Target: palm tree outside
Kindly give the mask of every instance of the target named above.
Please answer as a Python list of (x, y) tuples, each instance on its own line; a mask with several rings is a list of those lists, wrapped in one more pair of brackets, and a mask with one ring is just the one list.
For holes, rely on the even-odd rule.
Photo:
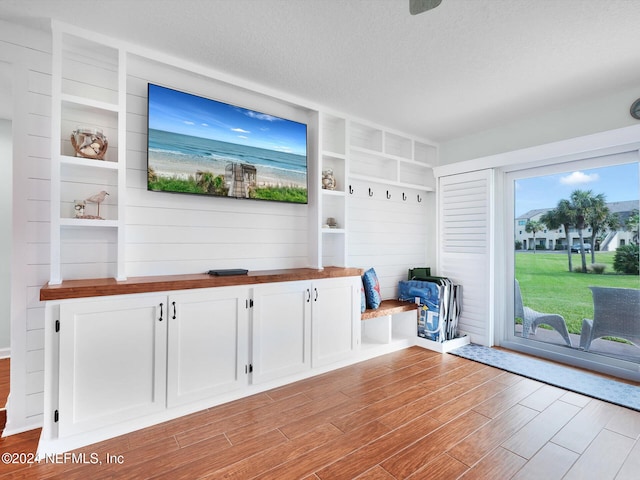
[(572, 269), (572, 254), (569, 243), (569, 231), (574, 221), (573, 216), (573, 212), (569, 201), (565, 199), (561, 199), (558, 203), (555, 209), (549, 211), (541, 217), (540, 221), (547, 226), (547, 228), (554, 230), (562, 227), (565, 233), (565, 237), (567, 245), (568, 264), (568, 268), (571, 273)]
[(591, 233), (591, 263), (595, 264), (595, 254), (597, 237), (599, 232), (608, 228), (610, 230), (617, 230), (620, 226), (619, 215), (612, 213), (606, 204), (606, 196), (601, 193), (592, 197), (591, 206), (587, 212), (586, 221), (591, 228), (592, 232)]
[(640, 226), (640, 219), (639, 210), (635, 209), (625, 223), (625, 229), (634, 233), (633, 238), (634, 243), (638, 244), (639, 240)]
[(587, 273), (586, 254), (584, 244), (584, 235), (583, 231), (587, 226), (587, 219), (594, 202), (594, 196), (592, 190), (574, 190), (570, 196), (570, 204), (574, 214), (574, 225), (578, 232), (580, 245), (581, 263), (582, 261), (581, 270), (583, 273)]
[[(529, 171), (520, 179), (516, 173), (508, 178), (514, 180), (514, 201), (515, 205), (514, 232), (515, 247), (514, 274), (520, 285), (524, 305), (536, 311), (562, 315), (570, 334), (580, 336), (584, 318), (593, 318), (592, 285), (616, 288), (640, 288), (639, 277), (615, 267), (615, 261), (622, 249), (636, 246), (638, 242), (638, 178), (640, 171), (637, 165), (627, 168), (623, 165), (585, 171), (535, 176)], [(595, 355), (604, 355), (624, 361), (637, 362), (640, 355), (636, 347), (613, 335), (601, 340), (597, 349), (590, 351)], [(537, 348), (545, 349), (544, 343), (562, 345), (562, 336), (548, 327), (535, 333), (529, 332), (528, 340), (540, 342)], [(525, 249), (545, 249), (534, 256), (520, 253), (524, 244)], [(514, 335), (519, 336), (520, 318), (514, 318)], [(574, 255), (580, 255), (581, 264), (572, 266)], [(574, 349), (579, 349), (578, 339), (573, 344)], [(593, 356), (594, 363), (601, 360)], [(594, 183), (585, 188), (586, 183)]]
[(526, 223), (525, 228), (525, 232), (533, 234), (533, 250), (535, 255), (537, 246), (536, 243), (536, 233), (544, 229), (544, 224), (539, 221), (531, 220)]
[[(591, 257), (591, 264), (595, 264), (595, 252), (599, 243), (598, 237), (602, 232), (618, 230), (621, 226), (619, 214), (611, 212), (606, 202), (606, 195), (602, 193), (595, 194), (590, 190), (576, 190), (571, 193), (570, 199), (561, 199), (555, 208), (544, 213), (539, 220), (528, 220), (525, 226), (526, 233), (533, 233), (534, 251), (537, 232), (545, 229), (554, 230), (564, 229), (565, 237), (567, 246), (568, 270), (573, 271), (571, 246), (569, 232), (573, 226), (579, 235), (579, 252), (581, 256), (581, 271), (587, 273), (586, 251), (590, 249)], [(626, 224), (627, 230), (638, 229), (635, 225), (637, 215), (629, 218)], [(587, 227), (591, 229), (590, 244), (585, 244), (584, 231)]]

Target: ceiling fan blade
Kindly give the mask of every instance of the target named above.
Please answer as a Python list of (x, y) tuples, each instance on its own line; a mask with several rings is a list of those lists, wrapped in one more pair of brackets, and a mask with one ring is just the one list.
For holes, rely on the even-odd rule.
[(415, 15), (435, 8), (441, 4), (442, 0), (410, 0), (410, 14)]

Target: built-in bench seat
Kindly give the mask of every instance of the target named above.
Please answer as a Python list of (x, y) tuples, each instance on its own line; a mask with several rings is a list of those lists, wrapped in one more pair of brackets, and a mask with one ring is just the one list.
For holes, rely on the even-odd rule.
[(383, 300), (378, 308), (374, 309), (366, 309), (361, 315), (361, 320), (366, 320), (378, 317), (414, 310), (415, 310), (419, 307), (416, 303), (397, 300), (393, 299)]
[(419, 307), (417, 303), (394, 300), (383, 300), (377, 309), (368, 309), (361, 313), (362, 345), (395, 345), (388, 351), (393, 351), (400, 342), (408, 341), (413, 338), (411, 345), (417, 345), (440, 353), (444, 353), (470, 343), (470, 337), (464, 334), (454, 339), (443, 342), (433, 341), (417, 336), (417, 318), (410, 314), (400, 315), (404, 312), (416, 311)]

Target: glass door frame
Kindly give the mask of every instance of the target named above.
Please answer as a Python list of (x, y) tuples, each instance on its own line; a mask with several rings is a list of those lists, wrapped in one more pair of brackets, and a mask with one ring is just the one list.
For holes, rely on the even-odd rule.
[(504, 284), (502, 288), (506, 308), (504, 318), (497, 320), (501, 324), (497, 330), (497, 344), (505, 348), (605, 374), (640, 382), (640, 364), (582, 351), (575, 347), (570, 349), (566, 347), (523, 338), (515, 335), (514, 322), (514, 309), (515, 255), (514, 241), (515, 199), (515, 181), (520, 179), (630, 163), (636, 163), (640, 170), (640, 150), (623, 150), (617, 153), (611, 153), (595, 156), (593, 152), (588, 153), (588, 157), (556, 158), (546, 162), (539, 162), (535, 165), (521, 165), (501, 169), (503, 180), (503, 209), (498, 217), (502, 216), (503, 239), (505, 255), (504, 262)]

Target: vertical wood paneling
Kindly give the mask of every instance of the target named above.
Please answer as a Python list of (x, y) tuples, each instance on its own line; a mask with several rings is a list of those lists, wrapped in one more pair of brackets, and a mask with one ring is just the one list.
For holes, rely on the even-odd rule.
[(472, 342), (487, 345), (492, 344), (491, 319), (491, 289), (490, 285), (492, 260), (491, 213), (491, 171), (480, 171), (439, 178), (438, 203), (439, 227), (439, 274), (450, 278), (457, 284), (462, 285), (462, 310), (459, 322), (459, 329), (463, 332), (470, 334)]

